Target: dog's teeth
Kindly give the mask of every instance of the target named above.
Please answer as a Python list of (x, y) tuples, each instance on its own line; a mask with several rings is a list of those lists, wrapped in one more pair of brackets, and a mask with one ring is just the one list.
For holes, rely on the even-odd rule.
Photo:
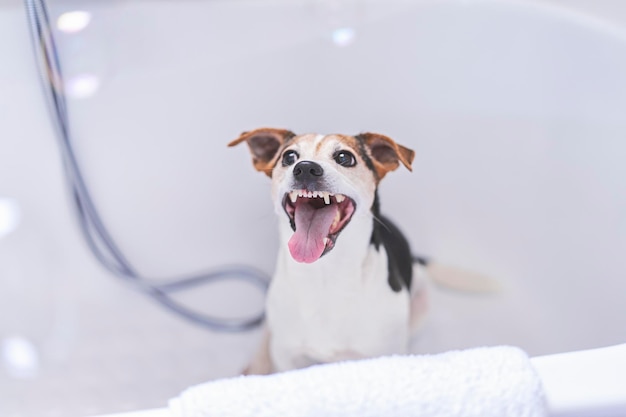
[(330, 241), (331, 240), (327, 237), (325, 237), (323, 241), (325, 247), (326, 246), (327, 246)]
[(313, 191), (312, 194), (312, 198), (316, 198), (318, 197), (318, 193), (317, 191)]
[(339, 203), (340, 203), (344, 201), (345, 200), (345, 196), (341, 194), (337, 194), (336, 193), (335, 198), (338, 204)]
[(330, 194), (327, 192), (322, 192), (322, 195), (324, 199), (325, 204), (328, 205), (330, 204)]
[(289, 195), (290, 199), (292, 203), (296, 203), (298, 196), (298, 192), (299, 191), (295, 190), (289, 193)]
[(298, 190), (298, 197), (305, 197), (305, 194), (303, 190)]
[(307, 197), (309, 198), (313, 198), (313, 193), (312, 192), (308, 192)]

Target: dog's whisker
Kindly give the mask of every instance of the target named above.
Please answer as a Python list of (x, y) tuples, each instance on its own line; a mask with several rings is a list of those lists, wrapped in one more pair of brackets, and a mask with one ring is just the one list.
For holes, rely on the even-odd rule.
[(372, 218), (388, 231), (391, 233), (391, 231), (389, 228), (382, 220), (372, 213), (370, 213)]

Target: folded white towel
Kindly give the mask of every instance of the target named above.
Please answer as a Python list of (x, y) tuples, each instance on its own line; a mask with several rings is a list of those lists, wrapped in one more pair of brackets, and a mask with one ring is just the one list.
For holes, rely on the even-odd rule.
[(441, 417), (538, 417), (546, 415), (544, 398), (541, 383), (526, 354), (518, 348), (501, 346), (422, 356), (396, 356), (315, 366), (305, 369), (267, 376), (248, 376), (215, 381), (189, 388), (177, 398), (170, 401), (170, 410), (175, 417), (267, 417), (290, 416), (340, 417), (353, 416), (366, 417), (375, 416), (394, 417), (398, 416)]

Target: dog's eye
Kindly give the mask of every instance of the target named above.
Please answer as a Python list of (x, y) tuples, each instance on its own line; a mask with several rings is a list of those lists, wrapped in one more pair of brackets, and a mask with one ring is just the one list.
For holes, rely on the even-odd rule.
[(345, 167), (352, 167), (356, 164), (356, 160), (353, 154), (347, 151), (339, 151), (335, 153), (334, 157), (333, 157), (337, 164), (341, 165)]
[(282, 161), (282, 166), (289, 166), (294, 164), (297, 160), (299, 156), (298, 153), (292, 150), (288, 150), (283, 154)]

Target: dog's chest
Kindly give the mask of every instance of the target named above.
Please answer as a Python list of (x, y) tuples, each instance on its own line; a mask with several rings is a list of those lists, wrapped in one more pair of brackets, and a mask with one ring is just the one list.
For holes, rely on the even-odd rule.
[(387, 280), (388, 271), (386, 251), (382, 247), (377, 250), (370, 245), (364, 257), (356, 258), (332, 256), (333, 252), (313, 265), (296, 264), (284, 253), (279, 256), (276, 274), (269, 292), (267, 305), (268, 325), (272, 334), (272, 350), (280, 357), (292, 357), (300, 355), (308, 358), (313, 363), (397, 353), (402, 353), (406, 350), (409, 310), (409, 297), (407, 291), (394, 292), (390, 287)]

